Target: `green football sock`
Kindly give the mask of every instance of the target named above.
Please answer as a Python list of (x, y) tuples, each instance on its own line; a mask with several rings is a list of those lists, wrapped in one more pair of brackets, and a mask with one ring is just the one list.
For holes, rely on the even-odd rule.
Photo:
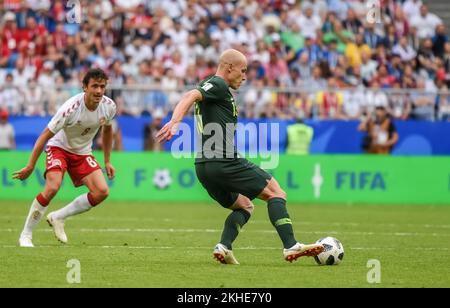
[(292, 222), (287, 211), (286, 204), (286, 200), (279, 198), (273, 198), (268, 201), (268, 210), (270, 219), (273, 225), (276, 229), (283, 243), (284, 248), (288, 249), (295, 245), (297, 242), (294, 235), (292, 224)]
[(232, 250), (232, 244), (237, 237), (242, 227), (247, 223), (250, 218), (250, 213), (242, 209), (236, 210), (231, 213), (226, 220), (225, 223), (224, 229), (220, 243), (227, 247), (228, 249)]

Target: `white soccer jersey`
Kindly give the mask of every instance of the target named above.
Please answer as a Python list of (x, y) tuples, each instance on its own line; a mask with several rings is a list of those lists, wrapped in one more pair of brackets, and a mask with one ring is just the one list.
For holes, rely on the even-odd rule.
[(105, 96), (103, 98), (95, 111), (91, 111), (86, 107), (84, 99), (86, 94), (82, 93), (73, 97), (63, 104), (59, 109), (48, 125), (48, 129), (56, 135), (48, 141), (48, 145), (61, 148), (71, 153), (81, 155), (90, 155), (92, 152), (92, 146), (93, 140), (98, 131), (101, 126), (105, 125), (109, 126), (116, 113), (116, 106), (113, 100)]

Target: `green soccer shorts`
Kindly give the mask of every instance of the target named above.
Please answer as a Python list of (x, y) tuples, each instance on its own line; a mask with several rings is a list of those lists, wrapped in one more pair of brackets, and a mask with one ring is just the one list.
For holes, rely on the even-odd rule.
[(236, 201), (239, 194), (241, 194), (252, 200), (259, 196), (268, 184), (272, 177), (271, 175), (254, 164), (243, 158), (239, 158), (228, 161), (214, 161), (200, 162), (196, 163), (196, 172), (199, 180), (210, 196), (225, 208), (231, 207)]

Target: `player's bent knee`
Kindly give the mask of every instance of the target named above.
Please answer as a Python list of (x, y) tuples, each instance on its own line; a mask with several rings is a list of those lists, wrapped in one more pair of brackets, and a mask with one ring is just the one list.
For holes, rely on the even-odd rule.
[(55, 197), (59, 190), (61, 186), (61, 185), (57, 183), (53, 183), (47, 185), (43, 193), (43, 196), (49, 201)]
[(109, 194), (109, 188), (103, 188), (105, 189), (101, 189), (98, 193), (99, 199), (100, 199), (104, 200), (108, 198)]
[(280, 199), (287, 200), (287, 195), (285, 191), (281, 190), (278, 191), (274, 192), (273, 192), (270, 197), (269, 200), (272, 199), (278, 198)]
[(94, 199), (96, 204), (98, 204), (102, 202), (108, 198), (109, 194), (109, 188), (105, 187), (107, 188), (102, 188), (92, 193)]
[(249, 204), (243, 208), (245, 210), (251, 214), (249, 215), (252, 215), (255, 207), (254, 207), (253, 203), (251, 203)]
[(281, 190), (280, 195), (281, 200), (282, 199), (287, 200), (287, 193), (283, 190)]

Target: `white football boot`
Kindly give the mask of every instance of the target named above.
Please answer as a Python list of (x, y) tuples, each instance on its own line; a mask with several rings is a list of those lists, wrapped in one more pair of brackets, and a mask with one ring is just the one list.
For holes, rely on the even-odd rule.
[(64, 220), (57, 219), (53, 217), (54, 213), (54, 211), (47, 216), (47, 221), (50, 227), (52, 227), (56, 238), (63, 244), (67, 244), (68, 240), (67, 236), (64, 229)]
[(288, 249), (284, 249), (283, 253), (284, 257), (285, 260), (291, 262), (291, 263), (296, 260), (300, 257), (306, 256), (310, 257), (314, 257), (318, 255), (324, 251), (324, 249), (323, 245), (319, 244), (315, 244), (307, 245), (299, 243)]
[(34, 246), (32, 242), (32, 236), (30, 235), (23, 235), (23, 233), (20, 237), (19, 242), (19, 246), (25, 248), (33, 248)]
[(224, 245), (219, 243), (220, 244), (217, 244), (214, 250), (213, 255), (216, 260), (223, 264), (238, 265), (239, 265), (239, 263), (234, 256), (232, 250), (227, 249)]

